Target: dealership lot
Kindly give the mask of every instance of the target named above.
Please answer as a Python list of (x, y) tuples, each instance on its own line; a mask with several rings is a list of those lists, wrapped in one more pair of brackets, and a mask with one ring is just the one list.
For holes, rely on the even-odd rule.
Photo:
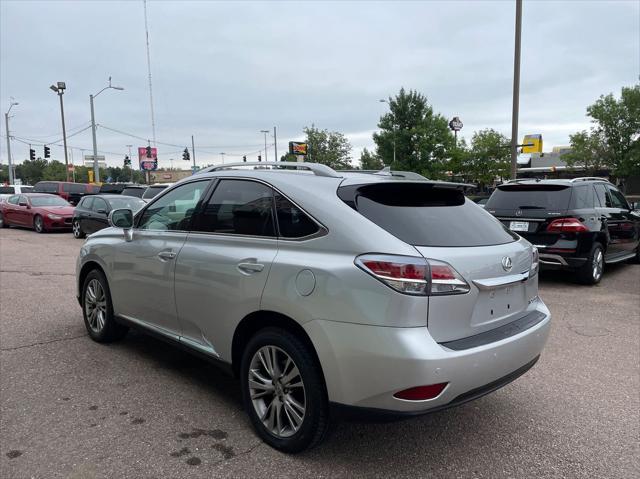
[(11, 229), (0, 232), (0, 337), (1, 477), (301, 477), (393, 477), (437, 475), (443, 477), (633, 477), (640, 474), (638, 436), (640, 428), (640, 375), (640, 265), (624, 265), (609, 268), (599, 286), (587, 287), (570, 283), (567, 273), (542, 273), (540, 293), (554, 315), (551, 337), (539, 364), (522, 378), (499, 391), (462, 407), (401, 422), (379, 424), (339, 423), (328, 441), (315, 450), (292, 457), (272, 450), (255, 436), (241, 407), (239, 385), (207, 363), (146, 336), (132, 333), (122, 342), (105, 347), (88, 339), (74, 292), (74, 263), (81, 243), (68, 233), (40, 235), (25, 230)]

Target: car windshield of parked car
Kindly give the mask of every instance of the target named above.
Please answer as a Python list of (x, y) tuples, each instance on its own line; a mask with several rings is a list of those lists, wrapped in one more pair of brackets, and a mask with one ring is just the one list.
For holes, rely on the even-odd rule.
[(503, 244), (515, 241), (518, 237), (510, 232), (495, 218), (466, 198), (461, 191), (448, 187), (438, 187), (431, 184), (385, 184), (364, 185), (357, 190), (355, 201), (356, 210), (371, 221), (395, 236), (409, 244), (417, 246), (437, 246), (460, 247), (492, 245)]
[(58, 196), (55, 196), (38, 196), (30, 198), (31, 205), (35, 207), (60, 206), (70, 206), (70, 204), (62, 198)]
[(151, 186), (147, 188), (142, 197), (144, 199), (150, 199), (154, 197), (168, 187), (166, 186)]
[(135, 212), (142, 208), (147, 203), (138, 198), (132, 197), (123, 196), (116, 198), (109, 198), (108, 201), (112, 209), (118, 209), (122, 208), (129, 209)]
[(571, 188), (565, 185), (549, 184), (510, 184), (498, 186), (497, 188), (489, 199), (485, 206), (487, 210), (537, 210), (560, 211), (568, 209), (571, 195)]

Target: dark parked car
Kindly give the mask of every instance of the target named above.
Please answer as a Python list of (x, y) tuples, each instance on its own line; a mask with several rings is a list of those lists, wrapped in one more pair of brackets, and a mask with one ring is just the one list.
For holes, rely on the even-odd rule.
[(78, 183), (55, 181), (40, 181), (34, 186), (33, 191), (35, 193), (44, 193), (55, 194), (61, 197), (73, 205), (75, 205), (79, 202), (81, 198), (88, 194), (94, 194), (99, 192), (100, 187), (92, 184)]
[(529, 241), (538, 248), (541, 266), (548, 268), (565, 268), (574, 270), (579, 281), (586, 284), (594, 284), (600, 281), (605, 265), (631, 259), (640, 262), (640, 212), (631, 208), (620, 191), (605, 179), (587, 177), (568, 180), (519, 180), (511, 181), (497, 187), (484, 208), (502, 221), (504, 225)]
[(148, 201), (156, 196), (162, 192), (167, 188), (173, 185), (173, 183), (167, 183), (163, 184), (155, 184), (148, 187), (143, 194), (142, 199), (148, 202)]
[(18, 195), (14, 195), (0, 203), (0, 227), (20, 226), (34, 229), (37, 233), (41, 233), (53, 230), (70, 229), (74, 208), (65, 200), (58, 196), (50, 194), (24, 193)]
[(137, 197), (138, 198), (142, 198), (142, 197), (145, 192), (147, 188), (147, 186), (143, 185), (129, 185), (121, 191), (121, 195)]
[(101, 229), (108, 227), (108, 215), (111, 210), (123, 208), (130, 209), (135, 213), (146, 204), (142, 199), (134, 197), (119, 195), (94, 195), (83, 198), (77, 206), (73, 216), (72, 227), (73, 233), (75, 238), (82, 238)]

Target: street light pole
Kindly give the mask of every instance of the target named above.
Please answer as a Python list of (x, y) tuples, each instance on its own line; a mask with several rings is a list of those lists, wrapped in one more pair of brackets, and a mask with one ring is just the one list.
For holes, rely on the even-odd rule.
[(94, 181), (96, 183), (100, 182), (99, 165), (97, 155), (97, 150), (96, 129), (94, 109), (94, 98), (104, 91), (108, 89), (112, 89), (121, 91), (125, 88), (117, 86), (112, 86), (111, 81), (111, 77), (109, 77), (109, 84), (97, 93), (94, 95), (90, 95), (91, 121), (92, 130), (93, 150)]
[(522, 16), (522, 0), (516, 0), (515, 44), (514, 55), (513, 99), (512, 121), (511, 142), (511, 168), (510, 175), (511, 179), (516, 179), (517, 173), (517, 157), (519, 102), (520, 74), (521, 42)]
[(126, 145), (128, 149), (128, 153), (129, 161), (131, 162), (130, 167), (130, 182), (133, 183), (133, 170), (131, 153), (131, 149), (133, 145)]
[(265, 162), (268, 161), (267, 142), (267, 135), (269, 132), (269, 130), (259, 130), (264, 134), (264, 138), (265, 150), (264, 148), (265, 154)]
[(195, 136), (191, 135), (192, 145), (192, 152), (193, 168), (193, 172), (195, 175), (196, 169), (196, 159), (195, 152), (194, 137)]
[(278, 162), (277, 145), (277, 130), (276, 126), (273, 127), (274, 137), (274, 152), (275, 156), (274, 161)]
[(17, 102), (11, 101), (14, 99), (11, 99), (10, 106), (8, 110), (5, 114), (6, 131), (7, 145), (8, 163), (9, 183), (11, 185), (15, 184), (15, 180), (13, 172), (13, 168), (11, 152), (10, 136), (9, 127), (9, 114), (12, 107), (19, 104)]
[(220, 152), (222, 163), (223, 165), (224, 163), (224, 158), (225, 152)]
[(66, 89), (66, 82), (58, 82), (54, 85), (50, 85), (50, 89), (58, 94), (60, 101), (60, 106), (62, 123), (63, 135), (63, 142), (65, 159), (66, 181), (69, 182), (69, 170), (66, 133), (66, 130), (64, 114), (63, 99), (64, 90)]

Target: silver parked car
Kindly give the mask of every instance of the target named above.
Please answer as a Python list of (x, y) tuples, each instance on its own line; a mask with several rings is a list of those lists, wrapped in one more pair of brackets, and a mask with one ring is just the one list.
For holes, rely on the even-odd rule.
[(538, 360), (550, 330), (550, 313), (538, 295), (538, 258), (536, 249), (463, 195), (460, 185), (419, 179), (408, 179), (384, 172), (373, 174), (335, 171), (323, 165), (302, 163), (243, 163), (209, 168), (178, 183), (151, 200), (138, 214), (122, 209), (110, 212), (111, 226), (92, 235), (82, 247), (77, 265), (77, 293), (89, 335), (99, 343), (120, 339), (131, 326), (164, 337), (219, 363), (240, 379), (245, 408), (259, 436), (272, 447), (293, 453), (317, 445), (326, 436), (331, 410), (400, 416), (429, 412), (458, 405), (498, 389), (527, 371)]

